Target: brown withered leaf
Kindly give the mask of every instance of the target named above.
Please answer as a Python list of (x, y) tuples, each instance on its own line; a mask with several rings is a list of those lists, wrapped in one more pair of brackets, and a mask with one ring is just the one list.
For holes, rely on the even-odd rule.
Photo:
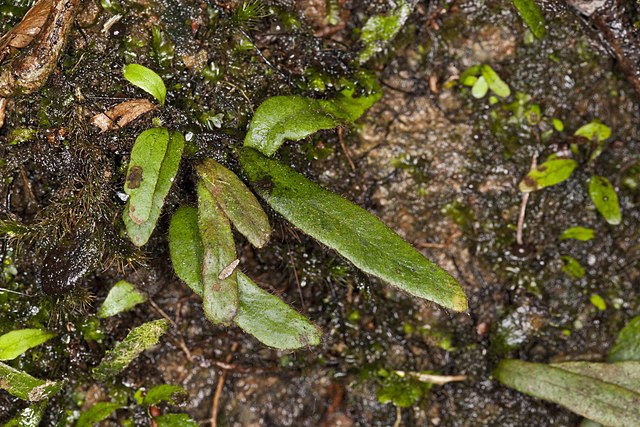
[(91, 124), (101, 129), (102, 132), (116, 129), (124, 127), (142, 115), (154, 109), (155, 105), (147, 99), (137, 99), (124, 102), (119, 104), (105, 112), (94, 115), (90, 120)]
[(5, 98), (0, 98), (0, 127), (1, 129), (4, 123), (6, 106), (7, 104), (7, 99)]
[[(55, 68), (62, 52), (70, 30), (74, 21), (75, 12), (80, 0), (51, 0), (51, 6), (46, 15), (46, 19), (41, 28), (28, 45), (24, 47), (17, 56), (0, 66), (0, 97), (10, 97), (20, 94), (29, 94), (39, 89), (46, 81), (48, 77)], [(24, 43), (27, 39), (20, 39), (18, 45)], [(41, 12), (35, 13), (31, 16), (40, 16)]]
[(41, 30), (50, 12), (52, 4), (52, 0), (39, 0), (25, 15), (22, 20), (0, 39), (0, 62), (8, 55), (27, 46)]

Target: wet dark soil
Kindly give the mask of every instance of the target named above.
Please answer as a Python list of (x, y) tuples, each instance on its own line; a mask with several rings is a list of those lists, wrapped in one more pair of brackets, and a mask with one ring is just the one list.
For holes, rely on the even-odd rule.
[[(0, 129), (1, 219), (13, 219), (30, 227), (24, 240), (3, 239), (3, 283), (0, 292), (0, 334), (22, 327), (49, 327), (61, 335), (11, 364), (40, 378), (69, 379), (67, 391), (50, 402), (42, 425), (64, 425), (96, 401), (125, 399), (137, 389), (164, 383), (182, 385), (190, 394), (182, 409), (203, 425), (209, 425), (215, 390), (225, 370), (217, 424), (224, 426), (425, 426), (576, 426), (581, 419), (563, 408), (506, 389), (490, 376), (500, 358), (511, 357), (532, 361), (603, 360), (619, 329), (640, 310), (640, 189), (630, 184), (640, 169), (640, 100), (590, 22), (560, 1), (541, 1), (547, 22), (547, 37), (535, 41), (508, 0), (421, 1), (389, 50), (363, 66), (382, 82), (383, 96), (357, 124), (285, 146), (279, 155), (314, 180), (365, 207), (459, 280), (469, 299), (469, 312), (456, 315), (428, 302), (417, 301), (365, 275), (271, 213), (275, 233), (268, 248), (256, 250), (237, 235), (241, 263), (248, 274), (313, 320), (325, 332), (320, 346), (287, 353), (268, 349), (236, 328), (213, 327), (205, 318), (198, 298), (172, 273), (166, 241), (168, 216), (179, 204), (195, 202), (191, 160), (211, 156), (235, 168), (232, 147), (240, 143), (255, 108), (268, 96), (289, 94), (325, 97), (339, 78), (356, 79), (357, 33), (369, 16), (387, 11), (392, 1), (267, 1), (269, 15), (243, 24), (232, 17), (241, 2), (157, 1), (138, 0), (119, 3), (85, 1), (64, 56), (43, 90), (11, 100), (4, 126)], [(155, 120), (188, 136), (188, 153), (151, 242), (139, 252), (123, 241), (118, 231), (124, 168), (135, 137)], [(573, 131), (596, 118), (612, 128), (612, 135), (597, 162), (582, 161), (570, 180), (532, 194), (527, 203), (522, 245), (516, 242), (516, 227), (522, 199), (517, 185), (533, 163), (567, 147)], [(146, 115), (124, 129), (103, 133), (89, 125), (89, 117), (143, 93), (122, 79), (122, 65), (133, 61), (160, 70), (169, 90), (166, 107)], [(89, 369), (135, 325), (167, 315), (174, 324), (160, 345), (140, 356), (113, 384), (98, 384), (89, 378)], [(467, 380), (434, 387), (409, 409), (379, 403), (380, 369), (467, 375)], [(100, 342), (85, 340), (82, 332), (111, 287), (124, 278), (149, 294), (151, 303), (102, 322)], [(43, 258), (54, 251), (91, 269), (67, 298), (43, 287)], [(509, 84), (514, 95), (507, 101), (474, 98), (456, 79), (470, 66), (487, 63)], [(586, 181), (594, 174), (608, 177), (620, 194), (622, 224), (609, 226), (590, 203)], [(112, 415), (103, 425), (121, 425), (128, 418), (136, 425), (150, 425), (142, 409)], [(564, 229), (579, 225), (596, 230), (592, 241), (558, 240)], [(0, 423), (9, 419), (25, 404), (0, 391)], [(538, 104), (544, 120), (533, 124), (511, 103), (528, 95), (522, 105)], [(563, 273), (562, 255), (577, 259), (587, 272), (578, 279)], [(13, 15), (3, 11), (2, 31), (15, 24), (30, 2), (16, 0)], [(326, 24), (327, 4), (342, 7), (336, 26)], [(563, 120), (565, 131), (548, 133), (552, 117)], [(601, 311), (589, 301), (593, 293), (603, 297), (607, 308)], [(151, 40), (154, 26), (163, 32), (164, 48)], [(30, 139), (16, 143), (17, 130), (34, 130)], [(314, 75), (329, 83), (327, 92), (319, 92)], [(97, 248), (75, 260), (81, 245)], [(204, 119), (221, 113), (221, 128)]]

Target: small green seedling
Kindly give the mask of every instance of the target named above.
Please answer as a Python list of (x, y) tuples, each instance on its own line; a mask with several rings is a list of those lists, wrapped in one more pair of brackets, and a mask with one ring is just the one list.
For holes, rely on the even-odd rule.
[(164, 105), (166, 97), (166, 87), (161, 77), (152, 70), (139, 64), (127, 64), (123, 70), (124, 76), (128, 81), (151, 95), (162, 105)]

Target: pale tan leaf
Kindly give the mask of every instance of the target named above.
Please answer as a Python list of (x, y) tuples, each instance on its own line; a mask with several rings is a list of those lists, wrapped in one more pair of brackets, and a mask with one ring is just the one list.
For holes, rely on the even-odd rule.
[(117, 105), (105, 112), (94, 115), (90, 120), (91, 124), (99, 128), (104, 132), (110, 130), (122, 128), (124, 127), (142, 115), (154, 109), (155, 105), (147, 99), (137, 99), (124, 102)]

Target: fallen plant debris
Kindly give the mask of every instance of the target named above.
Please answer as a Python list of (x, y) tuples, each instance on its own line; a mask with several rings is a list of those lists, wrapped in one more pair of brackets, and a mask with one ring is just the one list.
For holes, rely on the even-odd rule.
[[(0, 53), (3, 59), (11, 51), (7, 49), (20, 47), (23, 49), (18, 54), (0, 67), (0, 97), (11, 97), (18, 94), (27, 94), (38, 90), (46, 81), (50, 74), (55, 68), (61, 55), (74, 19), (79, 0), (41, 0), (35, 6), (36, 10), (31, 16), (27, 16), (28, 22), (20, 28), (18, 34), (10, 34), (4, 41), (4, 45)], [(42, 20), (46, 8), (48, 11), (46, 20)], [(34, 35), (32, 41), (24, 34)], [(52, 7), (47, 8), (48, 2)]]
[(131, 100), (120, 103), (103, 113), (99, 113), (93, 116), (90, 120), (90, 124), (100, 128), (102, 132), (123, 128), (144, 114), (154, 109), (156, 105), (145, 99), (138, 99), (136, 100)]

